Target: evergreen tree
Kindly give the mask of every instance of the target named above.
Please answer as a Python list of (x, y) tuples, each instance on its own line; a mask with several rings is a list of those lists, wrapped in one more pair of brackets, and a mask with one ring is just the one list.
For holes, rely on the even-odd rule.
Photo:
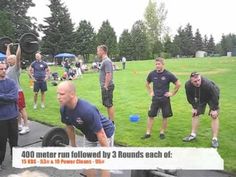
[(191, 57), (195, 55), (194, 46), (194, 40), (192, 32), (192, 26), (189, 24), (188, 23), (184, 29), (181, 28), (183, 27), (179, 27), (178, 32), (177, 30), (178, 34), (175, 37), (173, 43), (173, 49), (172, 54), (174, 54), (174, 56), (178, 55), (182, 56), (186, 56)]
[(108, 47), (108, 51), (110, 56), (115, 56), (113, 55), (117, 54), (117, 38), (114, 30), (111, 26), (108, 20), (107, 20), (103, 22), (102, 25), (99, 30), (97, 34), (97, 39), (98, 45), (100, 45), (104, 44)]
[(183, 40), (182, 51), (185, 56), (194, 56), (195, 52), (194, 54), (194, 44), (193, 39), (192, 26), (189, 24), (187, 24), (184, 30), (184, 34), (182, 40)]
[(144, 24), (141, 20), (137, 21), (136, 21), (132, 27), (131, 33), (133, 49), (132, 52), (132, 58), (135, 60), (147, 59), (148, 57), (148, 41), (146, 33), (146, 28)]
[(228, 51), (226, 44), (226, 38), (224, 34), (223, 34), (221, 38), (221, 43), (220, 41), (221, 47), (221, 55), (223, 55), (223, 56), (227, 54), (227, 49)]
[(217, 55), (221, 55), (223, 52), (220, 41), (219, 43), (217, 43), (215, 48), (216, 52)]
[(10, 0), (12, 1), (6, 0), (1, 0), (0, 3), (0, 10), (5, 12), (11, 22), (12, 28), (11, 27), (12, 31), (13, 32), (15, 33), (9, 36), (11, 36), (15, 39), (19, 39), (21, 35), (25, 34), (23, 33), (28, 33), (30, 32), (35, 34), (38, 35), (37, 31), (37, 27), (35, 23), (31, 22), (36, 19), (33, 17), (27, 16), (27, 12), (30, 7), (34, 7), (36, 5), (31, 1), (33, 0)]
[(171, 55), (171, 54), (173, 50), (173, 44), (171, 40), (171, 37), (167, 34), (166, 34), (163, 39), (164, 40), (163, 43), (163, 51), (166, 53)]
[(234, 34), (230, 34), (226, 35), (222, 35), (222, 38), (220, 43), (221, 45), (222, 51), (222, 55), (227, 55), (227, 52), (229, 52), (233, 50), (234, 47), (235, 49), (236, 45), (236, 35)]
[(194, 48), (195, 52), (198, 51), (202, 51), (203, 49), (203, 42), (199, 29), (197, 29), (195, 34), (194, 41), (194, 46), (195, 50)]
[(81, 54), (85, 60), (86, 62), (89, 58), (89, 54), (97, 53), (96, 52), (96, 32), (95, 34), (94, 29), (91, 24), (92, 23), (85, 21), (87, 20), (84, 20), (79, 23), (79, 26), (75, 33), (75, 46), (76, 52), (77, 54)]
[(208, 39), (207, 35), (204, 35), (203, 44), (203, 50), (207, 52), (208, 48), (207, 50), (208, 43)]
[(51, 12), (51, 16), (44, 19), (44, 21), (48, 24), (46, 25), (42, 25), (42, 31), (43, 31), (45, 35), (42, 39), (42, 51), (45, 53), (53, 55), (53, 56), (61, 52), (73, 52), (75, 48), (73, 48), (75, 43), (74, 38), (74, 29), (73, 24), (71, 20), (70, 15), (66, 6), (60, 1), (62, 0), (50, 0), (50, 5), (47, 6), (49, 7)]
[(186, 46), (185, 48), (186, 42), (186, 36), (184, 28), (183, 30), (182, 27), (179, 27), (178, 32), (177, 30), (178, 34), (177, 34), (174, 39), (174, 43), (177, 48), (178, 45), (178, 50), (175, 51), (179, 53), (175, 53), (180, 56), (186, 56), (186, 50), (185, 52), (186, 48), (185, 50)]
[(161, 55), (161, 52), (163, 52), (163, 45), (161, 40), (156, 40), (154, 44), (153, 52), (154, 56), (153, 54), (152, 58), (155, 58)]
[(210, 56), (211, 55), (215, 53), (215, 46), (214, 39), (212, 35), (210, 35), (210, 38), (207, 45), (207, 52)]
[(0, 10), (0, 27), (1, 25), (0, 32), (0, 36), (6, 36), (12, 38), (14, 38), (14, 30), (12, 22), (8, 19), (10, 18), (9, 15), (10, 17), (9, 13), (7, 13), (4, 11)]
[(119, 39), (119, 53), (120, 57), (125, 56), (127, 60), (128, 60), (132, 59), (132, 48), (133, 50), (132, 46), (133, 48), (132, 43), (132, 39), (131, 34), (127, 31), (129, 30), (124, 30), (121, 35)]
[(180, 35), (180, 32), (181, 28), (178, 29), (179, 33), (178, 35), (175, 35), (172, 45), (171, 52), (170, 51), (171, 55), (172, 56), (176, 57), (181, 55), (182, 53), (180, 47), (182, 44), (181, 43), (181, 39), (179, 35)]

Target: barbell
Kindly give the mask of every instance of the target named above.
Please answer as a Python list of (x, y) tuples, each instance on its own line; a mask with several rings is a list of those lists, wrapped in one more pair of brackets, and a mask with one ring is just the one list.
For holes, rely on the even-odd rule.
[(0, 38), (0, 52), (5, 53), (7, 48), (7, 45), (11, 43), (14, 45), (16, 45), (20, 44), (20, 46), (23, 52), (27, 54), (31, 54), (37, 52), (37, 51), (39, 47), (38, 40), (37, 36), (32, 33), (26, 33), (22, 35), (19, 40), (19, 43), (13, 43), (13, 40), (12, 39), (8, 37), (4, 37)]
[(42, 147), (64, 147), (69, 145), (69, 138), (67, 133), (65, 129), (57, 127), (51, 129), (42, 137), (40, 137), (40, 139), (34, 142), (20, 146), (20, 147), (24, 147), (32, 145), (37, 143), (42, 142)]
[[(67, 133), (65, 129), (57, 127), (55, 127), (51, 129), (42, 137), (40, 137), (40, 140), (27, 144), (21, 146), (19, 147), (24, 147), (32, 145), (37, 143), (42, 142), (42, 147), (65, 147), (69, 145), (69, 138)], [(86, 175), (82, 173), (78, 173), (82, 176), (86, 177)]]

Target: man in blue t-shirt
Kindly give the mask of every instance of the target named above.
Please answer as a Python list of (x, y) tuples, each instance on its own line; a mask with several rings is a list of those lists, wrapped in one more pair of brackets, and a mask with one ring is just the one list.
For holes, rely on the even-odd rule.
[[(86, 141), (85, 144), (86, 147), (94, 147), (98, 146), (107, 147), (111, 146), (112, 142), (113, 142), (114, 126), (111, 120), (108, 119), (101, 114), (100, 113), (97, 108), (88, 102), (84, 100), (80, 99), (76, 96), (76, 89), (74, 84), (70, 81), (65, 81), (58, 84), (57, 94), (58, 100), (60, 104), (61, 108), (60, 110), (62, 123), (66, 124), (66, 130), (70, 140), (71, 146), (76, 147), (75, 131), (74, 128), (79, 129), (85, 136)], [(109, 172), (105, 170), (102, 171), (102, 176), (107, 177)], [(89, 170), (85, 172), (88, 176), (94, 173), (94, 170)]]
[[(160, 139), (164, 139), (165, 137), (165, 131), (167, 127), (167, 118), (172, 116), (173, 115), (171, 107), (170, 98), (171, 97), (175, 95), (180, 87), (180, 83), (176, 76), (164, 68), (164, 59), (162, 58), (158, 58), (155, 60), (156, 68), (156, 69), (149, 73), (148, 77), (147, 78), (146, 86), (149, 93), (152, 98), (152, 103), (149, 109), (148, 114), (147, 128), (146, 133), (142, 138), (142, 139), (146, 139), (151, 137), (151, 132), (154, 121), (154, 116), (155, 118), (161, 109), (163, 119), (162, 120), (162, 125), (160, 131)], [(173, 83), (175, 86), (174, 90), (171, 93), (169, 90), (170, 83)], [(151, 82), (153, 86), (153, 88), (151, 88), (151, 87)]]
[(42, 56), (40, 52), (37, 52), (35, 55), (35, 59), (37, 59), (33, 62), (32, 62), (29, 68), (29, 73), (30, 77), (34, 80), (34, 109), (37, 109), (37, 99), (39, 90), (41, 90), (41, 108), (45, 108), (45, 93), (47, 90), (47, 85), (46, 81), (47, 81), (50, 75), (50, 71), (48, 66), (47, 63), (42, 60)]

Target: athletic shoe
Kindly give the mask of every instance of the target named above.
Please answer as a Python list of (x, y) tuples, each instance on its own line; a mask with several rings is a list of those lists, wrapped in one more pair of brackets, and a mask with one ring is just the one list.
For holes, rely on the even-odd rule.
[(190, 135), (184, 138), (183, 139), (184, 142), (189, 142), (196, 139), (196, 136)]
[(151, 135), (150, 134), (146, 134), (142, 137), (140, 138), (143, 139), (147, 139), (151, 137)]
[(37, 109), (37, 105), (35, 104), (33, 108), (36, 109)]
[(21, 131), (23, 127), (22, 125), (18, 125), (18, 131)]
[(164, 133), (160, 133), (160, 139), (165, 139), (165, 134)]
[(45, 105), (43, 104), (41, 104), (41, 108), (44, 109), (45, 107)]
[(212, 147), (214, 148), (218, 148), (219, 147), (219, 143), (218, 140), (214, 139), (212, 139)]
[(23, 127), (22, 131), (19, 132), (20, 135), (23, 135), (30, 132), (30, 128), (28, 127)]

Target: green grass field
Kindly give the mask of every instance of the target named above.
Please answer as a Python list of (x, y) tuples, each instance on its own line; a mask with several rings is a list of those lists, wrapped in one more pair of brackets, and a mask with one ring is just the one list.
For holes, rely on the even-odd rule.
[[(157, 118), (153, 128), (152, 137), (146, 141), (139, 138), (144, 135), (146, 128), (147, 113), (151, 99), (146, 90), (145, 85), (147, 74), (155, 68), (153, 60), (127, 62), (127, 69), (123, 71), (116, 71), (114, 74), (115, 87), (114, 96), (114, 104), (116, 112), (116, 132), (115, 139), (116, 143), (126, 146), (141, 147), (210, 147), (211, 135), (210, 119), (207, 114), (201, 117), (200, 125), (197, 140), (190, 143), (186, 143), (182, 142), (182, 138), (190, 133), (191, 123), (191, 108), (186, 99), (184, 87), (185, 81), (189, 78), (189, 74), (193, 71), (198, 71), (203, 75), (216, 82), (219, 86), (221, 90), (220, 105), (220, 130), (219, 135), (220, 147), (218, 150), (225, 163), (225, 170), (233, 172), (236, 172), (236, 138), (235, 134), (236, 130), (236, 96), (235, 92), (236, 88), (236, 58), (230, 58), (225, 57), (220, 58), (188, 59), (176, 59), (166, 60), (166, 69), (176, 74), (182, 84), (181, 88), (176, 96), (172, 97), (172, 107), (174, 114), (173, 118), (169, 119), (168, 131), (166, 133), (166, 140), (159, 140), (159, 129), (162, 118)], [(48, 83), (48, 89), (45, 109), (38, 108), (37, 110), (33, 110), (33, 92), (29, 85), (29, 77), (24, 71), (21, 77), (21, 83), (25, 93), (28, 112), (30, 119), (34, 120), (55, 126), (64, 126), (60, 123), (59, 106), (57, 102), (56, 87)], [(103, 114), (107, 115), (106, 109), (102, 106), (100, 92), (98, 77), (98, 73), (89, 73), (84, 75), (82, 79), (75, 80), (78, 96), (91, 102), (98, 107)], [(139, 122), (133, 124), (129, 120), (129, 114), (139, 114), (141, 118)], [(54, 67), (50, 70), (62, 72), (61, 67)]]

